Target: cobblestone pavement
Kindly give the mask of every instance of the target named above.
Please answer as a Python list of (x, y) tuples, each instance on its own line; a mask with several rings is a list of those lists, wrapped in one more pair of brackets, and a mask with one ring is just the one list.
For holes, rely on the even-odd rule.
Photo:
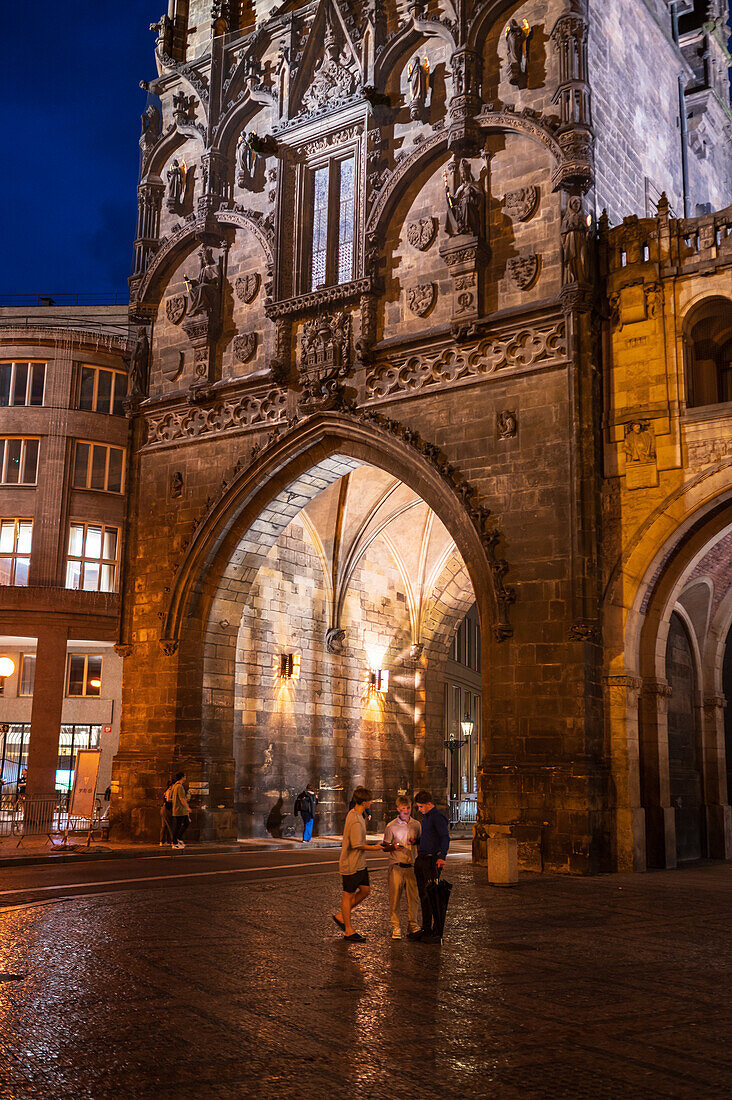
[(676, 872), (586, 879), (523, 875), (518, 890), (491, 889), (483, 869), (452, 859), (446, 872), (456, 888), (444, 947), (388, 939), (384, 871), (373, 873), (373, 893), (356, 920), (369, 939), (361, 946), (344, 945), (328, 916), (339, 896), (333, 872), (244, 884), (224, 879), (80, 898), (0, 912), (0, 1099), (96, 1100), (159, 1097), (187, 1100), (250, 1097), (304, 1098), (324, 1097), (412, 1098), (463, 1097), (717, 1097), (730, 1095), (729, 921), (732, 881), (729, 866), (709, 865)]

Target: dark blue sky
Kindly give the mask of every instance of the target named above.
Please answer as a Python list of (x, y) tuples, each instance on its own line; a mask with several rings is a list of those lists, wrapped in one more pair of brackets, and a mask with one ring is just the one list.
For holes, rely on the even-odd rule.
[(5, 125), (10, 132), (5, 141), (6, 154), (2, 179), (2, 235), (4, 261), (0, 267), (0, 293), (42, 294), (126, 290), (135, 229), (140, 117), (147, 99), (137, 83), (155, 76), (153, 53), (154, 35), (148, 28), (167, 6), (166, 0), (75, 0), (72, 4), (47, 1), (29, 2), (3, 5)]
[(0, 293), (31, 293), (124, 291), (127, 286), (135, 228), (140, 116), (147, 100), (138, 83), (155, 75), (153, 53), (155, 35), (148, 28), (167, 6), (166, 0), (76, 0), (72, 2), (3, 4), (3, 70), (5, 149), (1, 191), (3, 262), (0, 266)]

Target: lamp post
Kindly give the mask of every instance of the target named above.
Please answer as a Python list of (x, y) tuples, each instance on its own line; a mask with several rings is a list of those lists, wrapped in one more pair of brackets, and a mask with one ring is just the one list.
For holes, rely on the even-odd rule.
[(455, 754), (470, 740), (474, 727), (474, 723), (467, 712), (460, 724), (463, 737), (459, 738), (451, 737), (443, 742), (450, 755), (450, 826), (459, 822), (459, 780), (456, 774), (455, 761)]

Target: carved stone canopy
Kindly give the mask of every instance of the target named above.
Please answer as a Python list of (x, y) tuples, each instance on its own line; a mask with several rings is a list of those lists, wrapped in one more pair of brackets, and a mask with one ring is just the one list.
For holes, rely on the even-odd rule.
[(356, 76), (347, 66), (348, 55), (340, 54), (329, 12), (327, 18), (324, 48), (324, 54), (315, 72), (310, 86), (302, 97), (303, 110), (307, 113), (315, 113), (326, 107), (335, 106), (344, 101), (354, 93), (356, 88)]

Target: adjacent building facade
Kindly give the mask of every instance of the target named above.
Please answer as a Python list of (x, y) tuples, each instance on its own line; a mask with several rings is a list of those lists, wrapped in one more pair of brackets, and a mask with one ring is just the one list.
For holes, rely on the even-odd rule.
[[(701, 445), (698, 408), (712, 400), (722, 440), (726, 423), (727, 307), (703, 304), (710, 294), (730, 303), (728, 216), (705, 213), (732, 203), (724, 14), (720, 3), (533, 0), (523, 3), (401, 3), (232, 4), (174, 0), (156, 27), (156, 70), (143, 122), (139, 214), (129, 312), (136, 339), (131, 401), (130, 511), (119, 652), (124, 655), (122, 729), (112, 784), (119, 831), (149, 837), (157, 827), (159, 794), (171, 770), (185, 770), (192, 785), (200, 836), (277, 831), (286, 826), (293, 794), (310, 778), (321, 788), (321, 826), (337, 829), (357, 781), (376, 788), (386, 816), (397, 792), (429, 784), (441, 802), (475, 792), (477, 848), (491, 825), (517, 836), (524, 865), (580, 872), (671, 863), (694, 852), (729, 852), (721, 705), (680, 701), (701, 667), (676, 588), (658, 613), (670, 625), (646, 643), (657, 664), (648, 672), (628, 630), (643, 631), (664, 573), (666, 539), (685, 539), (699, 492), (724, 526), (725, 470)], [(480, 750), (456, 748), (455, 688), (480, 704)], [(456, 670), (451, 647), (466, 614), (480, 636), (481, 666)], [(675, 718), (646, 717), (650, 698)], [(709, 317), (713, 338), (698, 334)]]
[(14, 801), (20, 780), (27, 779), (27, 796), (47, 796), (70, 789), (77, 749), (102, 748), (98, 790), (108, 787), (119, 734), (122, 663), (114, 649), (119, 629), (119, 582), (124, 530), (129, 425), (123, 408), (128, 386), (126, 307), (56, 306), (51, 303), (40, 307), (0, 307), (0, 655), (11, 658), (15, 671), (3, 680), (0, 701), (0, 763), (4, 804)]

